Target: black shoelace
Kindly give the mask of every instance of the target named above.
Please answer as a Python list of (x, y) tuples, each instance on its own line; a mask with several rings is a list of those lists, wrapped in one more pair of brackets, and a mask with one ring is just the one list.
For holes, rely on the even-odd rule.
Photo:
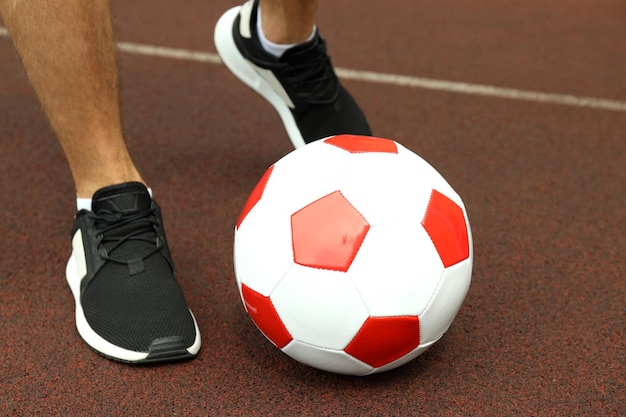
[(102, 259), (122, 264), (127, 264), (130, 260), (118, 258), (111, 255), (126, 242), (135, 241), (145, 242), (150, 244), (150, 249), (146, 250), (139, 256), (134, 255), (132, 259), (139, 259), (143, 260), (162, 249), (162, 240), (159, 239), (154, 227), (157, 223), (154, 213), (155, 210), (151, 208), (125, 215), (121, 213), (107, 210), (101, 210), (91, 215), (95, 222), (95, 227), (98, 231), (96, 237), (101, 239), (100, 243), (106, 247), (108, 255), (98, 254)]
[(288, 81), (296, 87), (296, 93), (298, 97), (307, 103), (316, 105), (332, 103), (336, 99), (337, 87), (337, 78), (331, 65), (330, 58), (326, 53), (324, 45), (321, 41), (318, 46), (319, 52), (317, 59), (309, 60), (300, 64), (289, 64), (287, 74)]

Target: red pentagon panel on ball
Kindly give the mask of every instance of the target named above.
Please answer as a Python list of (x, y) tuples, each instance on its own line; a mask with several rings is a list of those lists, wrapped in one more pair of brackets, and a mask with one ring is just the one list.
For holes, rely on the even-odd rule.
[(430, 199), (422, 224), (430, 237), (445, 267), (451, 266), (468, 258), (470, 253), (468, 231), (464, 214), (462, 209), (453, 201), (438, 191), (433, 190)]
[(420, 341), (419, 318), (415, 316), (392, 316), (388, 317), (371, 317), (367, 319), (357, 334), (344, 350), (348, 354), (365, 363), (375, 368), (383, 366), (403, 357), (419, 346)]
[(247, 201), (244, 206), (240, 215), (237, 222), (236, 226), (237, 230), (247, 215), (258, 202), (262, 196), (268, 181), (274, 168), (274, 164), (267, 169), (267, 170), (257, 184), (249, 196)]
[(397, 148), (396, 144), (393, 140), (367, 136), (349, 135), (345, 134), (330, 137), (324, 140), (325, 143), (333, 145), (352, 153), (367, 153), (371, 152), (388, 153), (397, 153)]
[(360, 247), (370, 227), (367, 221), (347, 200), (340, 191), (335, 191), (311, 203), (292, 215), (291, 219), (294, 262), (301, 265), (330, 270), (347, 271)]
[(249, 315), (256, 325), (266, 337), (280, 349), (287, 345), (293, 338), (283, 323), (273, 305), (271, 299), (253, 290), (244, 284), (242, 284), (242, 294), (247, 311)]

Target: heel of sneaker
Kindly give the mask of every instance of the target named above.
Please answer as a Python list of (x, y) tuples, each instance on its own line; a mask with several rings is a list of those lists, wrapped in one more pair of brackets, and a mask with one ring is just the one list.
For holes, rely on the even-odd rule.
[(214, 41), (217, 51), (226, 67), (242, 82), (270, 103), (277, 112), (286, 130), (292, 144), (296, 149), (305, 145), (305, 142), (288, 105), (284, 101), (274, 90), (270, 84), (264, 79), (259, 74), (243, 56), (239, 51), (234, 41), (232, 33), (233, 25), (242, 6), (238, 6), (230, 9), (222, 15), (215, 26), (214, 37)]

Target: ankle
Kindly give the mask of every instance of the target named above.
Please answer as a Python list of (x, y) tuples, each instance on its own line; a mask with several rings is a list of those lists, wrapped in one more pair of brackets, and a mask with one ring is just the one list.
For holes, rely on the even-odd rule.
[(260, 3), (257, 9), (257, 31), (261, 39), (275, 45), (284, 45), (293, 46), (305, 42), (314, 36), (316, 28), (314, 16), (314, 12), (303, 12), (296, 14), (283, 10), (279, 10), (268, 7), (264, 9), (266, 13), (263, 16)]
[(91, 198), (95, 192), (102, 188), (113, 185), (128, 182), (136, 182), (145, 183), (142, 178), (138, 173), (130, 173), (126, 175), (108, 175), (98, 176), (92, 180), (82, 178), (80, 179), (75, 179), (76, 191), (77, 199), (91, 199)]
[[(314, 38), (316, 31), (316, 26), (314, 26), (308, 37), (293, 43), (277, 43), (268, 39), (263, 29), (261, 9), (259, 6), (257, 14), (256, 30), (259, 41), (264, 51), (272, 55), (277, 58), (279, 58), (289, 49), (299, 44), (308, 42)], [(291, 38), (286, 36), (280, 38), (283, 39), (301, 39), (301, 36), (296, 36)]]

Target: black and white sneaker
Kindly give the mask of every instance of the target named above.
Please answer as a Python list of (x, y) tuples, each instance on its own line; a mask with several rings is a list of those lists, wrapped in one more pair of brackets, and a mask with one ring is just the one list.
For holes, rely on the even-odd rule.
[(191, 358), (198, 353), (201, 343), (198, 327), (174, 275), (173, 266), (162, 223), (160, 209), (142, 183), (125, 183), (98, 190), (93, 196), (92, 211), (82, 210), (77, 213), (72, 232), (72, 254), (66, 267), (66, 277), (75, 299), (76, 307), (76, 324), (79, 334), (89, 346), (102, 355), (114, 360), (133, 363), (163, 362)]
[(318, 139), (337, 134), (350, 134), (371, 135), (371, 131), (363, 113), (352, 97), (341, 85), (334, 71), (323, 40), (317, 31), (312, 40), (291, 48), (279, 58), (265, 52), (259, 41), (256, 28), (258, 0), (250, 0), (243, 5), (231, 9), (221, 16), (215, 28), (214, 39), (217, 51), (225, 64), (238, 78), (268, 101), (277, 111), (284, 124), (292, 144), (297, 148)]

